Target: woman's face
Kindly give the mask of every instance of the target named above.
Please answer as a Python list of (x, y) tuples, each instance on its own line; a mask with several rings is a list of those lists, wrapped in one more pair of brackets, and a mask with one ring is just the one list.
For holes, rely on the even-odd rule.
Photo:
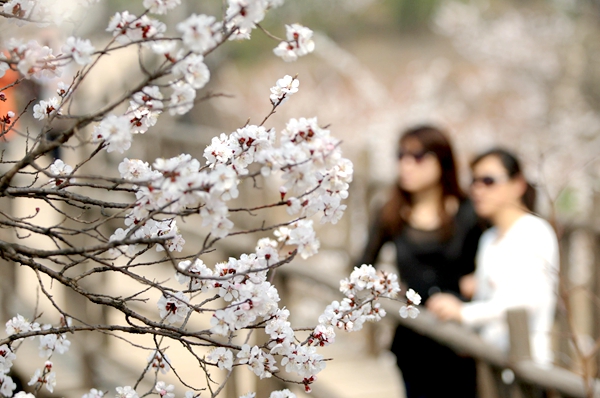
[(524, 180), (518, 177), (510, 179), (506, 170), (498, 157), (491, 155), (480, 160), (473, 168), (473, 178), (471, 186), (471, 194), (476, 213), (483, 218), (492, 218), (506, 208), (520, 206), (522, 196), (526, 188)]
[(398, 162), (399, 184), (402, 189), (410, 193), (418, 193), (440, 184), (442, 172), (440, 164), (437, 158), (433, 153), (424, 151), (423, 146), (415, 139), (407, 139), (402, 144), (398, 156)]

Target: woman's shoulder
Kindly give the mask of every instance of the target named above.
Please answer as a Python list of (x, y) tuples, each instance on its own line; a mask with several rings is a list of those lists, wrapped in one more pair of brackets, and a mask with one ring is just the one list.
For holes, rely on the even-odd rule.
[(558, 245), (557, 237), (554, 229), (548, 221), (540, 217), (530, 214), (526, 214), (520, 218), (515, 226), (512, 239), (523, 243), (531, 247), (538, 247), (544, 251), (551, 248), (556, 248)]
[(529, 213), (522, 216), (518, 221), (518, 231), (522, 234), (539, 233), (556, 237), (556, 235), (553, 228), (550, 223), (546, 220), (538, 216)]

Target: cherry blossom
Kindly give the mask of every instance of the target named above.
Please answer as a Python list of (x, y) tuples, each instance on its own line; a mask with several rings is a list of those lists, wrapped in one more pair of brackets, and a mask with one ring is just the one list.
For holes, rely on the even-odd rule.
[(164, 381), (160, 381), (156, 383), (155, 389), (160, 397), (169, 398), (175, 398), (175, 394), (171, 391), (174, 391), (175, 387), (175, 386), (171, 384), (167, 385)]
[(43, 369), (37, 369), (31, 379), (27, 384), (31, 386), (35, 385), (36, 386), (40, 385), (45, 386), (47, 390), (51, 393), (53, 392), (56, 385), (56, 374), (52, 371), (53, 363), (47, 360)]
[(61, 184), (65, 181), (63, 179), (58, 177), (65, 176), (70, 176), (74, 169), (69, 165), (65, 164), (61, 159), (56, 159), (50, 167), (50, 172), (56, 177), (51, 179), (49, 182), (50, 187), (53, 188)]
[(8, 345), (5, 344), (0, 346), (0, 374), (4, 374), (9, 373), (10, 369), (12, 368), (13, 362), (17, 357)]
[(61, 81), (60, 80), (57, 84), (57, 89), (56, 91), (58, 96), (62, 98), (63, 98), (69, 95), (71, 91), (70, 90), (70, 86), (67, 84)]
[(177, 25), (177, 30), (182, 33), (183, 42), (186, 47), (195, 52), (202, 55), (208, 50), (213, 48), (217, 45), (216, 34), (217, 28), (216, 19), (212, 16), (191, 14), (192, 15), (182, 22)]
[(94, 53), (95, 49), (89, 40), (73, 37), (72, 36), (67, 39), (65, 44), (62, 48), (63, 53), (67, 55), (71, 55), (77, 64), (82, 65), (88, 65), (91, 61), (91, 55)]
[(127, 11), (123, 11), (122, 13), (118, 12), (112, 17), (106, 30), (112, 33), (119, 44), (126, 44), (135, 41), (139, 41), (157, 38), (161, 38), (166, 30), (166, 25), (158, 20), (151, 18), (144, 15), (139, 18)]
[(286, 31), (287, 41), (282, 41), (273, 51), (275, 55), (281, 57), (284, 61), (289, 62), (297, 60), (298, 57), (306, 55), (314, 51), (315, 45), (312, 39), (313, 32), (310, 29), (298, 24), (293, 24), (291, 25), (286, 25)]
[(10, 69), (10, 65), (8, 63), (0, 61), (0, 78), (4, 76), (7, 70)]
[(182, 76), (190, 86), (197, 90), (202, 88), (207, 84), (210, 79), (210, 72), (204, 61), (203, 55), (191, 54), (177, 62), (177, 63), (173, 68), (173, 72), (175, 76)]
[(287, 75), (282, 78), (277, 80), (276, 85), (270, 89), (271, 93), (270, 98), (272, 104), (277, 106), (283, 104), (290, 96), (298, 91), (299, 83), (298, 79), (289, 75)]
[(15, 398), (35, 398), (35, 396), (33, 394), (24, 392), (25, 391), (19, 391), (12, 397)]
[(171, 293), (167, 296), (163, 295), (159, 300), (157, 304), (158, 306), (161, 319), (168, 323), (178, 323), (183, 321), (187, 316), (190, 310), (188, 305), (189, 299), (182, 292), (178, 292), (173, 295)]
[(26, 333), (32, 331), (40, 330), (40, 325), (36, 322), (31, 323), (20, 314), (14, 317), (6, 323), (6, 334), (10, 335), (22, 333)]
[[(201, 259), (196, 259), (193, 264), (188, 260), (179, 263), (178, 266), (179, 270), (185, 271), (185, 274), (180, 273), (176, 273), (176, 277), (179, 283), (186, 286), (189, 290), (196, 291), (205, 291), (214, 286), (214, 281), (210, 280), (209, 277), (213, 276), (213, 271), (205, 265)], [(199, 278), (188, 276), (188, 274), (198, 275), (205, 278)]]
[(419, 305), (421, 302), (421, 296), (412, 289), (409, 289), (406, 293), (406, 297), (409, 303), (415, 305)]
[(168, 357), (162, 352), (157, 350), (152, 353), (147, 359), (148, 362), (152, 368), (159, 370), (163, 374), (167, 374), (170, 369), (170, 361)]
[(143, 0), (143, 6), (150, 10), (150, 12), (157, 14), (166, 14), (170, 10), (178, 6), (181, 2), (181, 0)]
[(220, 369), (231, 370), (233, 365), (233, 354), (230, 350), (223, 347), (218, 347), (211, 351), (207, 356), (207, 360), (212, 363), (216, 363)]
[(191, 84), (186, 83), (182, 81), (180, 81), (170, 86), (173, 90), (169, 106), (169, 113), (173, 115), (177, 114), (182, 115), (188, 112), (192, 109), (194, 104), (194, 100), (196, 96), (196, 92), (194, 88)]
[(32, 0), (10, 0), (3, 4), (3, 9), (4, 13), (10, 14), (16, 16), (20, 18), (28, 18), (30, 15), (32, 10), (36, 3)]
[(13, 392), (16, 388), (17, 387), (11, 377), (5, 374), (0, 374), (0, 394), (5, 395), (3, 396), (8, 397), (12, 396)]
[(256, 23), (261, 22), (264, 18), (268, 3), (266, 0), (227, 0), (228, 6), (226, 13), (226, 18), (233, 24), (242, 30), (248, 30), (254, 28)]
[(289, 390), (287, 389), (283, 389), (285, 390), (278, 391), (274, 391), (270, 394), (269, 398), (296, 398), (296, 395)]
[(415, 307), (411, 305), (405, 305), (400, 308), (399, 313), (402, 318), (408, 318), (408, 317), (412, 318), (416, 318), (418, 315), (420, 311)]
[(130, 127), (130, 122), (126, 116), (109, 115), (102, 120), (99, 125), (96, 126), (92, 134), (92, 142), (102, 142), (106, 143), (106, 148), (107, 152), (118, 151), (120, 154), (131, 147), (132, 137)]
[(92, 388), (89, 392), (83, 395), (82, 398), (100, 398), (104, 397), (104, 392), (101, 391), (96, 389)]
[[(64, 334), (61, 335), (53, 334), (40, 335), (39, 353), (40, 357), (50, 358), (55, 351), (59, 353), (59, 354), (63, 354), (68, 351), (71, 343)], [(51, 328), (51, 325), (45, 325), (42, 329), (46, 330)]]
[(124, 387), (116, 387), (117, 394), (116, 394), (115, 398), (139, 398), (139, 397), (136, 391), (130, 386), (126, 386)]
[(34, 113), (34, 117), (39, 120), (47, 119), (51, 114), (60, 113), (58, 110), (60, 105), (59, 100), (55, 97), (51, 97), (48, 101), (42, 100), (37, 104), (33, 108)]

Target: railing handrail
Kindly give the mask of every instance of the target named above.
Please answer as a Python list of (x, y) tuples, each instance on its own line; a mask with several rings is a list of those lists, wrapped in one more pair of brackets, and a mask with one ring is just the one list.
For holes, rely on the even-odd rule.
[[(386, 311), (388, 316), (398, 323), (430, 338), (450, 348), (458, 353), (464, 354), (487, 363), (497, 368), (512, 369), (517, 379), (529, 384), (558, 391), (559, 393), (578, 398), (587, 398), (584, 377), (562, 368), (554, 367), (545, 368), (530, 360), (510, 361), (508, 354), (484, 341), (477, 333), (472, 330), (453, 322), (442, 322), (424, 308), (420, 308), (421, 313), (414, 319), (400, 317), (399, 312), (402, 303), (382, 299), (381, 304)], [(277, 271), (288, 277), (297, 277), (310, 280), (335, 291), (339, 291), (339, 285), (335, 282), (320, 275), (298, 268), (283, 268)], [(600, 397), (600, 379), (594, 379), (593, 384), (594, 397)]]

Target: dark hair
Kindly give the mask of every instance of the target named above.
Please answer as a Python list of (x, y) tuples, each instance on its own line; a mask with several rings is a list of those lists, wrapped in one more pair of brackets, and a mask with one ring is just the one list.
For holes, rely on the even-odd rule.
[[(445, 206), (446, 198), (455, 197), (460, 200), (466, 197), (458, 185), (456, 165), (450, 142), (446, 134), (436, 127), (428, 125), (422, 125), (411, 128), (402, 133), (398, 143), (400, 147), (409, 140), (414, 139), (420, 143), (424, 151), (433, 153), (439, 161), (442, 172), (440, 182), (442, 189), (442, 199), (439, 211), (442, 219), (442, 224), (445, 228), (450, 225), (451, 217), (447, 214)], [(410, 215), (412, 204), (412, 198), (410, 193), (402, 189), (397, 182), (393, 188), (389, 199), (382, 209), (381, 220), (384, 230), (390, 234), (398, 233)]]
[(485, 158), (493, 156), (500, 160), (501, 163), (506, 171), (509, 178), (513, 179), (520, 176), (526, 183), (526, 189), (521, 199), (523, 204), (529, 211), (534, 212), (536, 200), (536, 191), (532, 184), (528, 182), (524, 175), (519, 161), (515, 155), (509, 151), (503, 148), (494, 148), (477, 156), (471, 163), (471, 169), (474, 169), (475, 166)]

